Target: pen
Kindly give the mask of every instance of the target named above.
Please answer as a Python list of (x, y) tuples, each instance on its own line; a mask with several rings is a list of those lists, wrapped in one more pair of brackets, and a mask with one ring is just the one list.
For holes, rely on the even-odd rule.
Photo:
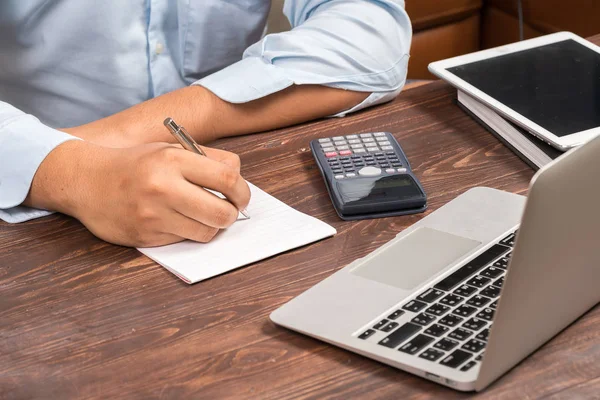
[[(178, 125), (173, 119), (169, 117), (164, 120), (164, 124), (172, 135), (173, 135), (182, 146), (186, 150), (193, 152), (201, 156), (207, 157), (207, 155), (195, 141), (187, 132), (184, 127)], [(246, 218), (250, 218), (250, 217), (245, 210), (238, 211)]]

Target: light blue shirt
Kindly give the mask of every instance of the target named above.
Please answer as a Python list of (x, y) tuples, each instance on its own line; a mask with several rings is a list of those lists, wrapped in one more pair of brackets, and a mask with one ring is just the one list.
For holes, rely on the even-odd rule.
[(224, 100), (233, 103), (244, 103), (263, 97), (293, 85), (316, 84), (371, 93), (365, 101), (340, 115), (393, 99), (399, 93), (405, 82), (411, 37), (411, 26), (402, 0), (287, 0), (283, 9), (293, 28), (288, 32), (264, 36), (270, 0), (105, 0), (101, 2), (74, 0), (0, 0), (0, 218), (12, 223), (46, 215), (45, 211), (19, 206), (27, 196), (35, 172), (48, 153), (60, 144), (75, 138), (56, 129), (84, 124), (112, 114), (161, 94), (192, 84), (202, 85)]

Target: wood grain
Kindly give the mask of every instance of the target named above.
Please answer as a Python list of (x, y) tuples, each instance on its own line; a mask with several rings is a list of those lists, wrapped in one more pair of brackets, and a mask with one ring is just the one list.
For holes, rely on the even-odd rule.
[[(473, 186), (485, 186), (525, 194), (533, 171), (454, 105), (455, 91), (440, 81), (408, 90), (392, 103), (342, 119), (323, 120), (272, 132), (222, 140), (214, 145), (241, 154), (244, 177), (286, 203), (335, 226), (339, 233), (333, 237), (189, 287), (135, 250), (114, 246), (96, 239), (75, 220), (58, 215), (18, 225), (0, 224), (0, 399), (207, 398), (249, 398), (272, 399), (303, 398), (351, 398), (454, 399), (474, 396), (451, 390), (365, 358), (275, 326), (267, 318), (271, 311), (351, 262), (393, 238), (395, 234)], [(337, 218), (307, 144), (312, 138), (382, 130), (392, 132), (402, 145), (429, 196), (430, 207), (426, 214), (346, 223)], [(596, 307), (477, 397), (500, 399), (529, 398), (597, 398), (600, 391), (600, 307)]]

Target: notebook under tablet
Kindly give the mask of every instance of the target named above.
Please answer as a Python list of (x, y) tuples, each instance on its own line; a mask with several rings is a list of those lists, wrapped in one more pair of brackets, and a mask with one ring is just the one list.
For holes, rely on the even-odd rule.
[(475, 98), (551, 145), (563, 151), (586, 142), (600, 133), (600, 47), (570, 32), (560, 32), (554, 34), (431, 63), (428, 69), (434, 74)]

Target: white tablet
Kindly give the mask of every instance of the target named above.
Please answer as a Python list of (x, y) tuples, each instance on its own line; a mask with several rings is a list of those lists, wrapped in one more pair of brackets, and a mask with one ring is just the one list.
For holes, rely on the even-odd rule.
[(489, 106), (499, 113), (560, 150), (565, 150), (583, 143), (600, 134), (600, 47), (570, 32), (561, 32), (432, 63), (428, 69), (434, 74)]

